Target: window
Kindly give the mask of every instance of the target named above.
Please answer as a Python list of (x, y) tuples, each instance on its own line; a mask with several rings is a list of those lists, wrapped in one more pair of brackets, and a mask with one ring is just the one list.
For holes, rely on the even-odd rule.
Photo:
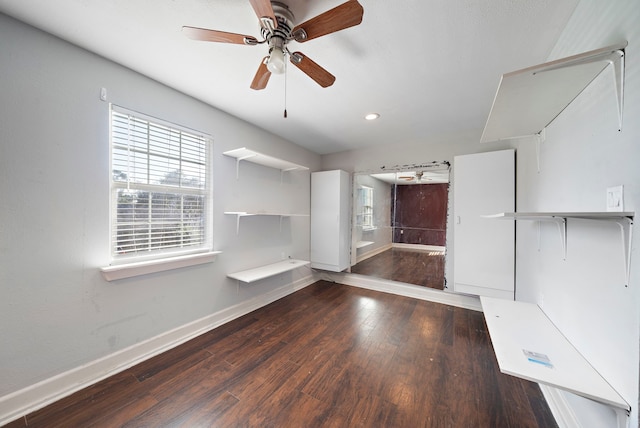
[(120, 108), (112, 105), (111, 112), (111, 253), (114, 260), (150, 257), (155, 258), (211, 250), (211, 217), (212, 189), (210, 177), (211, 171), (211, 140), (206, 135)]
[(373, 188), (368, 186), (360, 186), (358, 189), (358, 208), (359, 224), (362, 226), (363, 230), (372, 229), (374, 228), (373, 215)]

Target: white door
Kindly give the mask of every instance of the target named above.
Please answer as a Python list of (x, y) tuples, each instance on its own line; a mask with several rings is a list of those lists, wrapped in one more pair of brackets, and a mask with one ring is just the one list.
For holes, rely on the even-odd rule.
[(460, 156), (454, 157), (453, 181), (454, 205), (454, 246), (453, 250), (454, 280), (454, 291), (463, 293), (509, 299), (514, 300), (515, 264), (515, 225), (513, 221), (484, 218), (481, 216), (515, 211), (515, 150), (504, 150), (485, 153)]

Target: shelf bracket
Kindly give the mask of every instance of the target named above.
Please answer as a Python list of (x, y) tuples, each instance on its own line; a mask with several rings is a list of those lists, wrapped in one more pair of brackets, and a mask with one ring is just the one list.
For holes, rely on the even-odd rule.
[(613, 66), (613, 74), (616, 90), (618, 108), (619, 130), (620, 132), (622, 130), (623, 118), (624, 96), (624, 88), (625, 66), (625, 50), (619, 50), (615, 52), (619, 55), (610, 60)]
[(624, 48), (627, 44), (626, 43), (618, 49), (610, 50), (606, 48), (596, 51), (596, 53), (576, 61), (572, 61), (544, 68), (534, 73), (535, 74), (542, 72), (551, 71), (568, 67), (600, 61), (605, 61), (612, 66), (614, 82), (616, 92), (618, 116), (618, 130), (622, 131), (624, 91), (625, 63), (625, 52)]
[(538, 175), (540, 172), (540, 157), (541, 143), (545, 142), (546, 136), (546, 128), (543, 128), (540, 132), (536, 134), (536, 153), (537, 171)]
[(628, 217), (623, 218), (614, 220), (619, 225), (622, 236), (622, 240), (623, 252), (625, 264), (625, 277), (626, 279), (625, 286), (628, 287), (630, 280), (631, 253), (632, 233), (633, 220)]
[(257, 155), (254, 154), (246, 156), (236, 158), (236, 180), (239, 180), (239, 166), (241, 161), (244, 160), (257, 156)]
[(563, 253), (563, 260), (566, 260), (567, 254), (567, 218), (562, 217), (558, 217), (556, 221), (560, 234), (562, 243)]
[(563, 255), (563, 260), (566, 260), (567, 254), (567, 217), (560, 217), (554, 216), (549, 218), (541, 218), (537, 220), (538, 224), (538, 251), (540, 251), (540, 223), (543, 221), (552, 222), (557, 225), (562, 247)]

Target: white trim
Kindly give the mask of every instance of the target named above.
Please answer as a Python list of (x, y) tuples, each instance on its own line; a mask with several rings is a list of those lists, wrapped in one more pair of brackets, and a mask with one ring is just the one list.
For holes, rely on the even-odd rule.
[(417, 244), (397, 243), (393, 243), (392, 246), (394, 248), (407, 249), (423, 251), (428, 251), (426, 252), (435, 251), (439, 251), (444, 253), (446, 251), (446, 247), (444, 246), (429, 245)]
[(204, 253), (191, 254), (153, 260), (142, 261), (108, 266), (100, 268), (103, 276), (107, 281), (111, 281), (158, 272), (213, 262), (221, 251), (212, 251)]
[(324, 275), (329, 275), (334, 281), (342, 284), (352, 286), (393, 294), (444, 304), (477, 311), (483, 311), (478, 297), (458, 294), (414, 285), (360, 275), (349, 273), (333, 273), (325, 272)]
[(119, 351), (69, 370), (22, 389), (0, 397), (0, 426), (15, 420), (108, 377), (116, 374), (152, 357), (175, 347), (191, 339), (306, 287), (318, 281), (312, 274), (267, 293), (168, 331)]
[(356, 257), (356, 263), (359, 263), (367, 259), (391, 249), (392, 248), (392, 244), (387, 244), (369, 251)]
[(559, 427), (560, 428), (577, 428), (581, 427), (579, 422), (570, 405), (564, 397), (560, 390), (551, 386), (539, 384), (542, 393)]

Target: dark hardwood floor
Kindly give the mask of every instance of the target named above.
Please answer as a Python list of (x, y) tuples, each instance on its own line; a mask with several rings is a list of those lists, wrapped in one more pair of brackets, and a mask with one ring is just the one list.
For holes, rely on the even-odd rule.
[(410, 427), (554, 427), (555, 423), (537, 385), (499, 372), (481, 313), (449, 306), (321, 281), (74, 394), (12, 423), (11, 427)]
[(361, 274), (401, 282), (442, 290), (444, 289), (444, 271), (445, 257), (443, 252), (417, 250), (398, 248), (393, 248), (357, 263), (351, 269), (351, 273)]

